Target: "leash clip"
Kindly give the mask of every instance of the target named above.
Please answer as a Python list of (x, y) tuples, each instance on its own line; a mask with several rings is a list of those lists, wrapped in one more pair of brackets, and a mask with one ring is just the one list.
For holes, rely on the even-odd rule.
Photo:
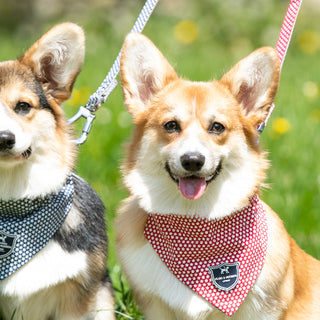
[(265, 121), (261, 123), (260, 124), (257, 129), (257, 130), (259, 133), (261, 135), (266, 125), (266, 122)]
[(80, 145), (84, 143), (85, 142), (90, 131), (92, 126), (92, 123), (96, 116), (88, 109), (82, 106), (81, 105), (78, 111), (72, 118), (68, 119), (68, 124), (71, 124), (78, 120), (81, 116), (82, 117), (86, 119), (86, 121), (82, 130), (82, 134), (81, 135), (78, 139), (72, 140), (76, 145)]

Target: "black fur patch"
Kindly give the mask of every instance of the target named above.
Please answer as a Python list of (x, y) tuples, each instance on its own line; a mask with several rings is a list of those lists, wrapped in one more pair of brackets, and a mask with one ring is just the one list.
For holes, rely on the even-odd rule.
[(82, 220), (82, 223), (75, 229), (61, 227), (54, 236), (53, 240), (57, 241), (62, 247), (69, 252), (80, 250), (91, 252), (102, 249), (107, 250), (106, 226), (104, 217), (105, 213), (105, 209), (101, 200), (95, 191), (82, 179), (78, 176), (74, 174), (73, 177), (75, 192), (73, 202), (73, 208), (70, 210), (78, 210)]
[(47, 109), (54, 114), (54, 112), (45, 95), (42, 88), (41, 84), (36, 80), (35, 81), (35, 86), (36, 92), (39, 98), (40, 104), (40, 108), (43, 109)]

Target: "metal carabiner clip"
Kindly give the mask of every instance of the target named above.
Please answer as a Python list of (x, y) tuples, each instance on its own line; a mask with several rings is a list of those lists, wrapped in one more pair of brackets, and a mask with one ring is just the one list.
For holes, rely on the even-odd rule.
[(85, 118), (87, 120), (86, 121), (82, 130), (82, 134), (81, 135), (78, 139), (72, 140), (76, 145), (80, 145), (84, 143), (86, 141), (88, 133), (89, 133), (91, 129), (92, 123), (96, 116), (86, 108), (82, 106), (81, 106), (76, 114), (71, 118), (67, 120), (67, 123), (70, 124), (74, 123), (76, 121), (81, 117)]

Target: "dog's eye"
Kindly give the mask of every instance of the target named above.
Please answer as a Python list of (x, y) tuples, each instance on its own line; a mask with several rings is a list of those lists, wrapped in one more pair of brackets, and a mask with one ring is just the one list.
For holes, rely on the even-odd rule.
[(18, 102), (16, 105), (14, 110), (17, 114), (24, 115), (28, 113), (29, 113), (30, 109), (31, 109), (31, 105), (29, 103), (23, 102)]
[(210, 126), (208, 131), (211, 133), (218, 134), (222, 134), (220, 133), (224, 132), (225, 128), (222, 124), (218, 122), (215, 122)]
[(164, 124), (164, 126), (165, 130), (170, 133), (179, 132), (181, 131), (181, 129), (178, 123), (179, 122), (173, 121), (169, 121)]

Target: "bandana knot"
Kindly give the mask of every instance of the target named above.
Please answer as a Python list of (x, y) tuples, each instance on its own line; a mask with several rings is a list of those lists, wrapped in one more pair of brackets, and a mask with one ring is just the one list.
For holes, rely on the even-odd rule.
[(172, 273), (183, 283), (220, 310), (230, 316), (236, 312), (252, 287), (262, 268), (265, 258), (267, 247), (267, 223), (264, 209), (257, 195), (250, 198), (250, 205), (222, 219), (211, 220), (195, 217), (155, 214), (149, 214), (144, 232), (146, 237), (161, 259)]

